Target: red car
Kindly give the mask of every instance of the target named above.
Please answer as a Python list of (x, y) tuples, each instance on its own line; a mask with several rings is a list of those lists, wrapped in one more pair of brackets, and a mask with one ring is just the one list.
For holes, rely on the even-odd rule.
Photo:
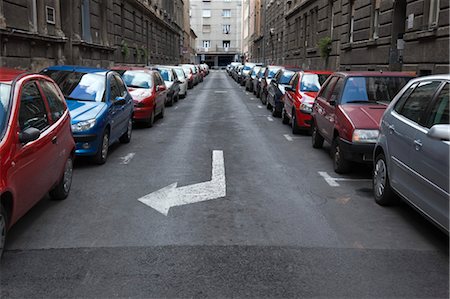
[(141, 122), (145, 123), (147, 127), (152, 127), (156, 116), (163, 118), (165, 110), (165, 103), (167, 96), (167, 89), (164, 81), (159, 72), (155, 70), (150, 70), (146, 68), (118, 66), (112, 69), (121, 75), (133, 99), (134, 107), (133, 120), (136, 122)]
[(311, 126), (311, 117), (312, 107), (316, 96), (322, 85), (332, 73), (328, 71), (298, 71), (291, 80), (288, 87), (285, 87), (285, 93), (282, 99), (284, 105), (282, 113), (282, 120), (284, 124), (291, 124), (293, 134), (298, 134), (302, 131), (310, 130)]
[(65, 199), (68, 195), (71, 187), (75, 144), (71, 131), (71, 119), (64, 97), (56, 83), (48, 77), (35, 74), (26, 74), (17, 70), (0, 69), (0, 234), (0, 257), (3, 252), (7, 231), (23, 215), (49, 192), (52, 198), (60, 200)]
[(312, 114), (313, 119), (312, 140), (312, 147), (317, 148), (322, 147), (324, 140), (331, 144), (331, 154), (333, 158), (335, 173), (345, 173), (350, 170), (351, 162), (372, 163), (374, 147), (379, 134), (380, 120), (387, 106), (401, 88), (414, 76), (410, 73), (392, 72), (338, 72), (330, 76), (321, 89), (314, 103)]

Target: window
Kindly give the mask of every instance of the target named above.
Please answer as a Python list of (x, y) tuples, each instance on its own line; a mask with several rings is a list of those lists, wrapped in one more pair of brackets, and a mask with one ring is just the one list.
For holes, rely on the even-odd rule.
[(116, 80), (118, 85), (119, 91), (120, 96), (122, 97), (126, 97), (127, 93), (127, 88), (120, 76), (114, 75), (114, 77)]
[(429, 81), (420, 83), (417, 87), (406, 100), (401, 109), (398, 113), (416, 123), (421, 123), (423, 120), (423, 114), (441, 82), (437, 81)]
[(210, 18), (211, 16), (211, 10), (207, 9), (204, 9), (202, 12), (202, 17), (205, 18)]
[(42, 132), (49, 127), (49, 122), (47, 117), (47, 113), (44, 102), (35, 82), (31, 82), (26, 84), (23, 89), (20, 101), (19, 123), (20, 129), (22, 132), (31, 127), (38, 129)]
[(46, 7), (46, 22), (50, 24), (54, 24), (56, 23), (55, 10), (53, 7), (47, 6)]
[(379, 19), (380, 9), (380, 4), (381, 0), (374, 0), (373, 6), (372, 9), (372, 39), (376, 39), (379, 37), (378, 35), (380, 23)]
[(117, 82), (114, 77), (111, 77), (110, 80), (110, 95), (109, 97), (111, 101), (114, 101), (116, 98), (121, 96), (121, 93)]
[(322, 85), (327, 79), (330, 76), (327, 74), (304, 74), (302, 77), (300, 91), (303, 92), (318, 92), (320, 89)]
[(202, 26), (202, 32), (205, 33), (210, 33), (211, 31), (211, 25), (207, 24), (203, 25)]
[(350, 1), (349, 12), (349, 42), (352, 43), (353, 43), (354, 39), (354, 21), (355, 11), (354, 0), (352, 0)]
[(66, 109), (66, 107), (64, 103), (64, 99), (60, 94), (57, 87), (52, 83), (47, 81), (40, 81), (40, 83), (41, 87), (49, 105), (51, 117), (53, 121), (54, 122), (58, 121), (63, 115)]
[(429, 22), (429, 27), (432, 28), (437, 27), (439, 16), (439, 0), (430, 0)]
[(335, 85), (331, 94), (331, 96), (329, 99), (329, 101), (337, 101), (342, 90), (344, 85), (344, 80), (343, 78), (339, 78)]
[(225, 25), (222, 25), (224, 35), (225, 34), (230, 34), (231, 30), (231, 25), (227, 24), (223, 24)]
[(229, 9), (223, 9), (222, 16), (225, 17), (230, 18), (231, 16), (231, 10)]
[(6, 123), (8, 116), (8, 112), (10, 104), (10, 98), (11, 86), (7, 84), (0, 83), (0, 141), (2, 140), (5, 127), (6, 127)]
[(224, 40), (223, 43), (223, 48), (229, 48), (230, 47), (230, 43), (232, 43), (228, 40)]
[(450, 84), (446, 83), (445, 87), (441, 91), (438, 96), (436, 101), (431, 111), (431, 115), (426, 126), (430, 129), (433, 125), (440, 124), (450, 124), (449, 111), (449, 102), (450, 95), (449, 88)]
[(203, 46), (203, 48), (210, 48), (211, 44), (210, 40), (203, 40), (202, 44)]
[(82, 38), (84, 41), (91, 42), (92, 40), (91, 33), (90, 28), (91, 30), (90, 19), (90, 9), (89, 4), (90, 0), (82, 0), (81, 11), (81, 16), (82, 34)]
[(331, 93), (334, 86), (336, 82), (339, 78), (337, 77), (332, 77), (324, 87), (321, 91), (319, 96), (328, 101), (328, 100), (331, 96)]

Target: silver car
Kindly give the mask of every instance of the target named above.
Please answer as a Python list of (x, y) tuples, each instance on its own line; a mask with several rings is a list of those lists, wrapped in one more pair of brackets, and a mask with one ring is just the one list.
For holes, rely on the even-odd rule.
[(448, 234), (449, 230), (449, 156), (450, 146), (449, 101), (450, 75), (445, 74), (418, 78), (410, 81), (396, 96), (383, 115), (380, 126), (380, 132), (374, 153), (374, 166), (373, 181), (375, 201), (381, 205), (389, 205), (393, 203), (398, 195), (431, 220)]

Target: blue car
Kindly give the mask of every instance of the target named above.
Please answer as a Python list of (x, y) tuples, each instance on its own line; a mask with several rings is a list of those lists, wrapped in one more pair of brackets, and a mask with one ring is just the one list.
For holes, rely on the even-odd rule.
[(117, 141), (124, 143), (130, 143), (132, 128), (133, 102), (125, 84), (119, 74), (113, 71), (102, 69), (72, 66), (53, 66), (43, 70), (42, 73), (52, 78), (59, 86), (66, 100), (72, 120), (72, 130), (76, 145), (76, 155), (93, 157), (96, 164), (104, 164), (107, 159), (109, 146)]

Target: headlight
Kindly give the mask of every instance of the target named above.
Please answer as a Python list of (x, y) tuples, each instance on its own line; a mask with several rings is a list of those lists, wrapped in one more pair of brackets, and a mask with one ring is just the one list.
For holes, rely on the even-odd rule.
[(311, 105), (307, 103), (302, 103), (300, 106), (300, 111), (304, 113), (311, 114), (312, 112), (312, 105)]
[(73, 124), (72, 125), (72, 132), (74, 132), (74, 133), (86, 131), (92, 128), (96, 124), (96, 120), (94, 119), (90, 119), (92, 120), (83, 121)]
[(356, 129), (358, 130), (354, 130), (352, 140), (353, 142), (362, 143), (376, 143), (379, 135), (379, 131), (377, 130), (364, 130)]

